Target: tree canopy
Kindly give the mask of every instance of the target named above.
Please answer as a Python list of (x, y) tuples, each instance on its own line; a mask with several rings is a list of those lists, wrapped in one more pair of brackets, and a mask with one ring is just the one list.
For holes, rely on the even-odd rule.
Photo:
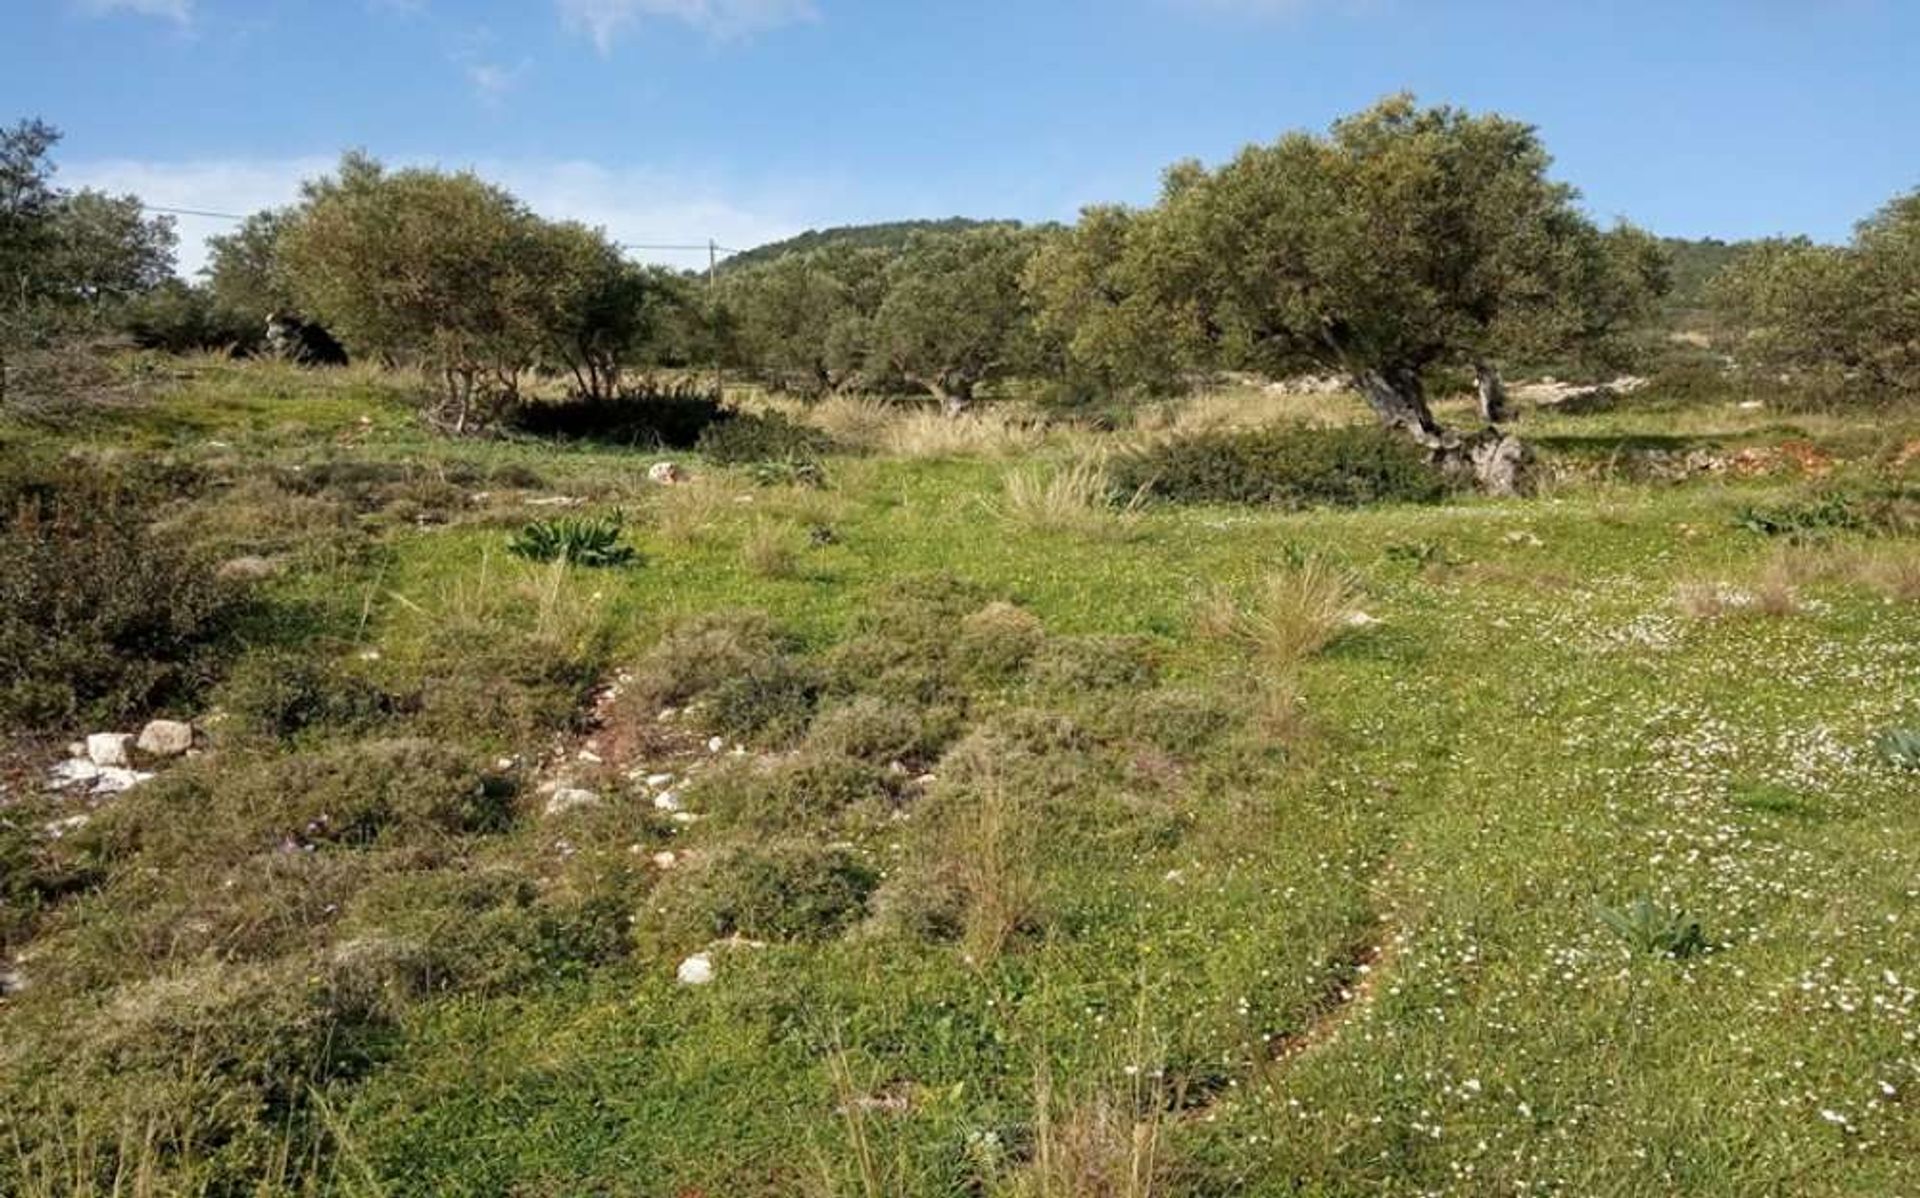
[(1848, 246), (1822, 246), (1803, 239), (1766, 241), (1752, 247), (1717, 277), (1710, 292), (1736, 333), (1732, 349), (1744, 363), (1763, 370), (1824, 377), (1831, 382), (1862, 384), (1882, 391), (1920, 389), (1920, 190), (1896, 198), (1858, 226)]

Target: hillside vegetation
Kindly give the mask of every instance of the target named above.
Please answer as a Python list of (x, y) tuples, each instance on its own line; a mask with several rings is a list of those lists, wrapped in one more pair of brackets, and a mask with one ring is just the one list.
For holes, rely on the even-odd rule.
[[(162, 283), (171, 231), (127, 199), (53, 187), (43, 124), (7, 130), (0, 260), (0, 1195), (928, 1196), (1196, 1198), (1217, 1195), (1886, 1195), (1920, 1192), (1920, 416), (1913, 326), (1920, 200), (1896, 197), (1845, 246), (1749, 246), (1705, 284), (1710, 344), (1660, 306), (1702, 274), (1635, 227), (1594, 225), (1524, 123), (1391, 98), (1332, 127), (1172, 170), (1154, 206), (1090, 208), (1072, 229), (914, 229), (898, 244), (818, 244), (740, 269), (712, 291), (624, 260), (602, 231), (546, 219), (475, 175), (388, 168), (359, 154), (221, 243), (205, 289)], [(193, 350), (203, 332), (265, 300), (275, 318), (260, 346)]]

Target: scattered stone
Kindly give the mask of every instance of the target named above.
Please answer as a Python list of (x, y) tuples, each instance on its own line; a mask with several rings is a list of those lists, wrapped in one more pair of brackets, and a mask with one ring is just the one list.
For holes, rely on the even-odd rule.
[(1356, 610), (1347, 614), (1343, 621), (1346, 627), (1357, 629), (1370, 627), (1380, 624), (1382, 621), (1368, 613)]
[(1738, 410), (1749, 411), (1762, 410), (1765, 406), (1764, 402), (1759, 400), (1747, 400), (1739, 402), (1735, 405)]
[(687, 475), (677, 464), (670, 461), (654, 463), (648, 470), (648, 477), (651, 482), (662, 485), (675, 485), (687, 481)]
[(688, 957), (679, 964), (676, 973), (678, 983), (684, 985), (705, 985), (713, 980), (714, 973), (712, 959), (708, 953), (702, 952)]
[(69, 758), (82, 759), (87, 757), (87, 748), (84, 741), (76, 741), (68, 743), (67, 754)]
[(86, 737), (86, 757), (95, 765), (103, 767), (125, 767), (128, 763), (128, 748), (134, 739), (129, 733), (92, 733)]
[(1508, 544), (1517, 545), (1525, 545), (1531, 547), (1541, 547), (1544, 543), (1536, 534), (1525, 530), (1513, 530), (1506, 533), (1502, 539)]
[(528, 506), (543, 507), (576, 507), (582, 505), (586, 502), (585, 498), (561, 495), (529, 499), (526, 502)]
[(577, 759), (585, 763), (594, 764), (600, 764), (603, 760), (600, 755), (589, 749), (582, 748), (577, 754)]
[(44, 831), (51, 839), (59, 839), (68, 833), (80, 829), (90, 822), (91, 817), (85, 814), (78, 814), (49, 822), (42, 827)]
[(685, 811), (676, 811), (672, 813), (671, 818), (674, 823), (685, 825), (694, 823), (700, 818), (697, 814)]
[(150, 780), (153, 774), (122, 767), (102, 767), (93, 786), (93, 793), (100, 795), (109, 795), (121, 793)]
[(663, 791), (654, 797), (653, 806), (658, 810), (671, 813), (680, 813), (683, 809), (681, 802), (677, 794), (672, 791)]
[(577, 809), (599, 805), (603, 801), (596, 792), (576, 787), (559, 787), (554, 790), (546, 802), (544, 810), (547, 816), (555, 816)]
[(10, 966), (0, 967), (0, 997), (17, 993), (26, 988), (26, 982), (23, 974), (16, 967)]
[(90, 761), (82, 757), (69, 759), (54, 766), (49, 774), (49, 789), (63, 789), (81, 783), (91, 784), (100, 777), (101, 769)]
[(169, 758), (181, 756), (194, 746), (194, 728), (190, 723), (172, 720), (157, 719), (148, 722), (138, 735), (136, 746), (140, 751), (154, 757)]
[(271, 577), (280, 572), (280, 564), (272, 559), (254, 555), (244, 555), (223, 561), (216, 569), (216, 575), (220, 580), (240, 582), (257, 582)]
[(674, 780), (674, 775), (670, 773), (655, 773), (645, 776), (644, 783), (649, 789), (659, 789), (669, 786)]
[(707, 744), (707, 748), (710, 753), (720, 753), (725, 747), (725, 740), (719, 736), (714, 736), (709, 738)]
[(663, 851), (652, 853), (650, 860), (655, 867), (665, 871), (674, 868), (678, 862), (678, 855), (671, 851)]

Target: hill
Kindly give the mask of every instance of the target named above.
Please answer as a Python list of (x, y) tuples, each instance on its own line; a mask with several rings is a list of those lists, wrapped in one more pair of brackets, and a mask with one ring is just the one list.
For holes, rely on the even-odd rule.
[(823, 230), (809, 230), (797, 236), (759, 246), (732, 256), (723, 265), (722, 270), (735, 270), (768, 263), (791, 254), (809, 252), (833, 246), (895, 249), (904, 246), (912, 236), (925, 232), (956, 232), (995, 225), (1019, 225), (1014, 221), (997, 221), (953, 217), (942, 219), (908, 220), (833, 227)]

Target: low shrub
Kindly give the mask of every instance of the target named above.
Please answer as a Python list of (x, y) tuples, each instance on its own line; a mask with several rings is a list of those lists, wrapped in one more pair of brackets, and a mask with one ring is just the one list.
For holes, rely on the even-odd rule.
[(831, 439), (821, 430), (797, 423), (776, 412), (762, 414), (741, 414), (730, 420), (710, 426), (702, 432), (695, 449), (718, 465), (744, 466), (769, 463), (817, 463), (819, 458), (835, 448)]
[(809, 749), (832, 756), (884, 766), (895, 761), (918, 764), (929, 760), (955, 731), (959, 722), (951, 712), (927, 712), (877, 696), (861, 695), (824, 711), (813, 722), (806, 741)]
[(303, 653), (285, 650), (269, 650), (247, 655), (234, 668), (213, 699), (229, 720), (225, 728), (241, 735), (288, 742), (311, 730), (323, 729), (348, 731), (368, 728), (396, 713), (396, 699), (354, 669)]
[(1225, 591), (1217, 591), (1203, 599), (1196, 612), (1196, 623), (1201, 633), (1236, 642), (1258, 654), (1266, 665), (1283, 672), (1321, 651), (1348, 629), (1356, 613), (1354, 586), (1345, 572), (1316, 557), (1274, 571), (1261, 579), (1250, 601), (1242, 603)]
[(1047, 641), (1033, 657), (1030, 672), (1036, 682), (1045, 687), (1067, 691), (1106, 690), (1145, 686), (1153, 682), (1155, 671), (1151, 658), (1149, 642), (1139, 637), (1102, 635), (1056, 637)]
[(1208, 432), (1167, 441), (1113, 460), (1109, 468), (1115, 489), (1128, 494), (1140, 492), (1173, 502), (1262, 504), (1293, 508), (1320, 506), (1350, 507), (1378, 503), (1433, 503), (1446, 497), (1452, 485), (1430, 462), (1425, 451), (1402, 436), (1370, 425), (1328, 428), (1287, 426), (1257, 430)]
[(778, 631), (765, 613), (741, 610), (705, 613), (688, 618), (671, 627), (636, 665), (630, 693), (640, 702), (658, 706), (679, 705), (709, 692), (727, 680), (783, 658), (794, 648), (792, 640)]
[(579, 397), (560, 402), (525, 402), (509, 415), (508, 424), (514, 430), (538, 437), (587, 441), (624, 446), (686, 450), (693, 448), (707, 431), (733, 421), (736, 413), (722, 405), (704, 384), (692, 381), (670, 384), (649, 380), (628, 385), (615, 397), (599, 399)]
[(0, 724), (31, 726), (64, 725), (83, 719), (104, 722), (126, 719), (161, 707), (191, 703), (216, 674), (246, 599), (236, 584), (217, 577), (213, 562), (190, 547), (155, 533), (148, 524), (151, 493), (135, 492), (122, 478), (76, 476), (36, 484), (13, 478), (0, 501), (0, 647)]
[(784, 655), (758, 662), (720, 681), (705, 696), (704, 720), (717, 732), (727, 737), (769, 744), (782, 744), (800, 733), (808, 723), (825, 684), (817, 671), (796, 658)]
[(864, 807), (877, 812), (891, 809), (898, 794), (897, 780), (881, 768), (869, 763), (817, 752), (805, 752), (768, 769), (747, 768), (707, 778), (699, 785), (698, 804), (702, 811), (723, 823), (766, 831), (805, 831), (827, 826), (849, 812)]
[(1911, 771), (1920, 771), (1920, 729), (1910, 728), (1887, 729), (1876, 741), (1876, 750), (1883, 761), (1896, 768)]
[(777, 941), (828, 940), (860, 918), (878, 879), (874, 871), (847, 851), (798, 841), (774, 841), (730, 846), (702, 856), (695, 864), (669, 874), (653, 895), (653, 919), (643, 921), (642, 936), (665, 947), (687, 947), (730, 936)]
[(1007, 680), (1018, 674), (1046, 641), (1041, 620), (1031, 613), (1010, 603), (996, 601), (962, 618), (954, 645), (954, 654), (962, 670), (983, 680)]

